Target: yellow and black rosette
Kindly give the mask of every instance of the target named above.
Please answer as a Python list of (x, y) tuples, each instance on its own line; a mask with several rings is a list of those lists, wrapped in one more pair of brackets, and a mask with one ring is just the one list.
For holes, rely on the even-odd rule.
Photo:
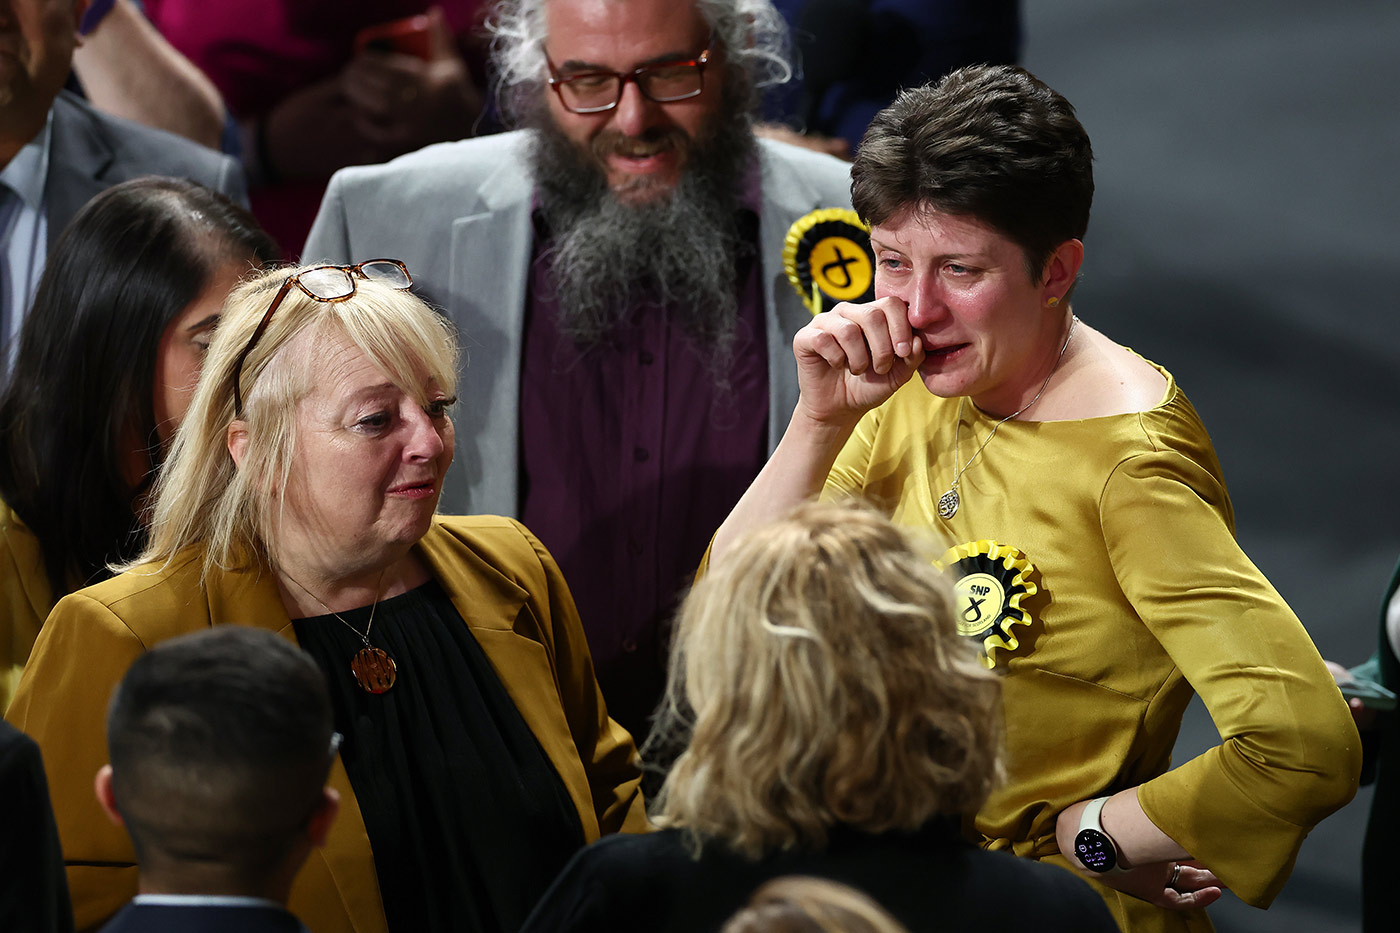
[(828, 208), (814, 211), (797, 220), (790, 228), (785, 238), (783, 262), (788, 279), (813, 315), (829, 310), (841, 301), (861, 302), (874, 301), (874, 256), (870, 245), (869, 230), (853, 210), (842, 208)]
[(983, 664), (990, 669), (997, 664), (997, 648), (1011, 653), (1019, 647), (1015, 626), (1029, 626), (1033, 618), (1022, 603), (1039, 590), (1031, 578), (1035, 575), (1035, 567), (1018, 549), (987, 540), (979, 540), (952, 547), (934, 564), (954, 578), (955, 621), (960, 635), (981, 640), (983, 647)]

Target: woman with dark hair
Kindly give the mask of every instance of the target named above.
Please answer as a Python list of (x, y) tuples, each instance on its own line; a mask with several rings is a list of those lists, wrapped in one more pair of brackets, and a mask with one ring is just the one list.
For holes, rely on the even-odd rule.
[[(1170, 374), (1076, 317), (1070, 300), (1082, 263), (1094, 185), (1090, 140), (1068, 100), (1022, 69), (982, 66), (956, 70), (935, 85), (907, 91), (873, 121), (852, 167), (852, 205), (871, 226), (876, 300), (819, 315), (794, 338), (801, 398), (776, 452), (715, 537), (712, 554), (719, 561), (741, 531), (808, 497), (863, 495), (903, 524), (931, 528), (952, 546), (939, 560), (954, 578), (959, 627), (1001, 676), (1008, 779), (978, 809), (971, 835), (982, 845), (1076, 869), (1094, 882), (1124, 930), (1206, 930), (1205, 908), (1228, 886), (1246, 903), (1264, 908), (1280, 893), (1309, 829), (1355, 794), (1361, 745), (1344, 702), (1302, 624), (1238, 545), (1223, 475), (1204, 424)], [(1192, 691), (1199, 692), (1223, 740), (1173, 768), (1172, 751)]]
[(0, 398), (0, 685), (0, 709), (7, 705), (38, 631), (53, 605), (68, 592), (109, 576), (108, 564), (128, 560), (140, 551), (146, 538), (140, 517), (145, 493), (192, 393), (203, 355), (227, 294), (243, 272), (277, 257), (275, 246), (248, 213), (219, 194), (187, 180), (151, 177), (124, 182), (103, 192), (82, 209), (57, 240), (19, 339), (11, 371)]

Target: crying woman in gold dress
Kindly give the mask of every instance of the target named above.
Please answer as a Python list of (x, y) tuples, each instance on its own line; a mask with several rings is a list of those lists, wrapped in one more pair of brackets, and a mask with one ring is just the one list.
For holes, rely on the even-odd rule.
[[(1235, 542), (1230, 500), (1206, 429), (1170, 374), (1075, 317), (1070, 298), (1082, 262), (1093, 187), (1090, 142), (1068, 101), (1031, 75), (1014, 67), (972, 67), (902, 96), (874, 120), (853, 165), (853, 206), (871, 226), (876, 301), (821, 314), (793, 340), (802, 395), (787, 432), (769, 463), (715, 537), (712, 554), (721, 555), (742, 529), (769, 519), (806, 497), (860, 494), (902, 523), (933, 527), (950, 545), (941, 562), (955, 578), (963, 634), (981, 641), (986, 664), (1002, 673), (1007, 778), (974, 817), (975, 838), (983, 845), (1071, 867), (1096, 884), (1124, 931), (1208, 930), (1204, 909), (1227, 886), (1247, 903), (1265, 908), (1284, 885), (1304, 836), (1354, 794), (1361, 751), (1348, 711), (1302, 624)], [(1223, 739), (1219, 745), (1173, 768), (1169, 757), (1193, 689), (1201, 695)]]

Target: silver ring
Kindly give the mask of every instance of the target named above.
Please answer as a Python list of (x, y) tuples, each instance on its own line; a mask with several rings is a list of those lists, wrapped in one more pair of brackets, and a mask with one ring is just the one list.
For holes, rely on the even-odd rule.
[(1176, 887), (1181, 871), (1181, 865), (1179, 862), (1174, 865), (1167, 887), (1177, 891)]

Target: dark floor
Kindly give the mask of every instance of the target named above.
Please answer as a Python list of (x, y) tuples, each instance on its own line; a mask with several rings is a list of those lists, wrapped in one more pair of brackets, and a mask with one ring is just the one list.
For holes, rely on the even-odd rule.
[[(1394, 481), (1400, 441), (1400, 329), (1393, 325), (1400, 307), (1400, 182), (1400, 5), (1393, 0), (1345, 0), (1331, 4), (1293, 0), (1025, 0), (1025, 65), (1074, 102), (1096, 148), (1097, 196), (1076, 310), (1085, 320), (1171, 369), (1209, 426), (1230, 483), (1242, 544), (1302, 617), (1323, 655), (1351, 664), (1367, 657), (1376, 641), (1378, 600), (1400, 548), (1400, 508)], [(1266, 913), (1228, 897), (1210, 911), (1220, 931), (1338, 931), (1359, 929), (1359, 846), (1371, 792), (1364, 788), (1353, 802), (1313, 831), (1284, 892)], [(1178, 743), (1177, 761), (1219, 741), (1213, 725), (1198, 702)]]

